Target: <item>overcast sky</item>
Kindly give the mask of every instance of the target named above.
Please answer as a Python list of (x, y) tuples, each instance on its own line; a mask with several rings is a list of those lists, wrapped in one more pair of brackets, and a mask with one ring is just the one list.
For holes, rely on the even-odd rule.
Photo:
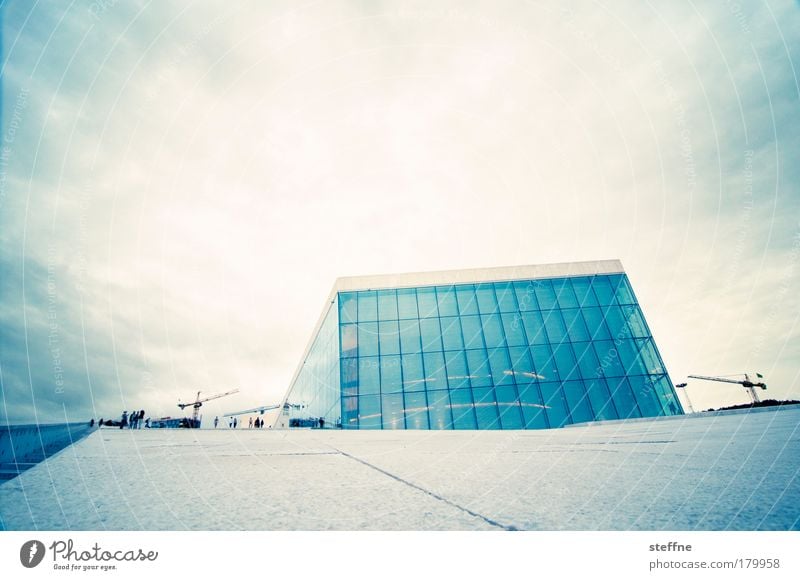
[[(104, 2), (40, 3), (20, 0), (2, 3), (2, 143), (0, 147), (0, 319), (1, 421), (85, 420), (143, 407), (148, 415), (177, 414), (176, 399), (238, 387), (242, 393), (205, 407), (206, 416), (281, 400), (336, 276), (619, 258), (623, 261), (674, 383), (691, 373), (722, 374), (759, 371), (770, 386), (764, 396), (800, 398), (798, 320), (800, 310), (800, 8), (793, 2), (646, 3), (482, 2)], [(688, 390), (696, 408), (748, 401), (738, 386), (692, 381)]]

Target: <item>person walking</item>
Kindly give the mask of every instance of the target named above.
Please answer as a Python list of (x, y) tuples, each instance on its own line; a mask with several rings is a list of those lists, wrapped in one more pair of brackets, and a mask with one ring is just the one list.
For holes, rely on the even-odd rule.
[(143, 428), (142, 427), (142, 423), (144, 422), (145, 412), (143, 409), (139, 411), (139, 429)]
[(218, 425), (219, 419), (217, 415), (214, 420), (214, 428), (216, 429)]
[(248, 428), (251, 429), (253, 428), (253, 419), (251, 416), (249, 419), (249, 423)]
[(233, 421), (233, 428), (235, 429), (237, 428), (237, 424), (238, 422), (237, 418), (234, 418)]
[(127, 426), (128, 422), (128, 418), (127, 411), (123, 411), (120, 423), (120, 429), (124, 429)]

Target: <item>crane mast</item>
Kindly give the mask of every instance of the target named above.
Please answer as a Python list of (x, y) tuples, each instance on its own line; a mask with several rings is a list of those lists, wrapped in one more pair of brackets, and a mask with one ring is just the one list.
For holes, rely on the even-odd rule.
[(200, 424), (199, 417), (199, 410), (204, 402), (206, 402), (239, 392), (239, 388), (233, 390), (209, 396), (200, 400), (201, 391), (197, 391), (196, 400), (189, 403), (178, 403), (178, 407), (183, 410), (187, 407), (192, 407), (192, 417), (191, 422), (193, 428), (199, 428)]

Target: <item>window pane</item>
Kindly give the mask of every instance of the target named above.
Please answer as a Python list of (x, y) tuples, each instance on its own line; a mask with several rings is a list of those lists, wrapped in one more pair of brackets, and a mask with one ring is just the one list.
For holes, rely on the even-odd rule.
[(455, 291), (452, 286), (441, 286), (436, 288), (437, 302), (440, 317), (441, 316), (454, 316), (458, 315), (458, 309)]
[(377, 296), (375, 291), (358, 292), (358, 318), (359, 322), (372, 321), (377, 321)]
[(343, 413), (343, 429), (354, 428), (358, 427), (358, 397), (343, 397), (342, 401)]
[(495, 289), (496, 295), (499, 306), (499, 310), (502, 312), (517, 312), (517, 305), (513, 287), (511, 283), (495, 283)]
[(472, 398), (471, 389), (450, 390), (450, 395), (454, 429), (477, 429)]
[(559, 343), (566, 340), (567, 336), (565, 327), (558, 310), (554, 310), (547, 312), (543, 312), (543, 316), (549, 342), (554, 343)]
[(528, 281), (529, 282), (514, 282), (513, 286), (516, 298), (520, 311), (534, 311), (539, 309), (535, 294), (535, 289), (533, 283)]
[[(398, 307), (398, 315), (400, 319), (418, 318), (417, 307), (417, 297), (415, 289), (411, 288), (411, 289), (404, 288), (397, 291)], [(433, 289), (427, 289), (432, 293), (433, 293)]]
[(591, 342), (573, 344), (575, 355), (578, 362), (578, 366), (581, 377), (586, 380), (600, 378), (603, 374), (593, 346)]
[(660, 401), (657, 394), (655, 385), (648, 376), (640, 376), (636, 377), (628, 377), (629, 384), (631, 385), (637, 404), (643, 416), (648, 417), (652, 417), (662, 415), (662, 409)]
[(537, 384), (527, 384), (518, 386), (521, 407), (526, 429), (544, 429), (549, 427), (542, 399)]
[(477, 303), (474, 291), (474, 287), (471, 285), (460, 285), (456, 287), (456, 292), (459, 310), (460, 314), (471, 314), (478, 315), (478, 310)]
[(529, 344), (539, 345), (540, 344), (547, 344), (548, 340), (545, 331), (541, 313), (537, 311), (535, 312), (524, 312), (521, 314), (524, 328)]
[(462, 350), (464, 347), (463, 339), (460, 322), (458, 317), (440, 318), (443, 343), (445, 350)]
[[(447, 380), (451, 389), (464, 388), (470, 387), (469, 373), (465, 356), (464, 351), (455, 351), (445, 353), (445, 360), (447, 372)], [(427, 361), (426, 363), (426, 372), (427, 370)]]
[(396, 355), (380, 356), (381, 394), (402, 392), (401, 357)]
[(398, 322), (393, 320), (394, 321), (383, 321), (379, 322), (379, 344), (381, 356), (392, 354), (399, 354), (400, 349)]
[(469, 349), (483, 348), (484, 347), (481, 328), (481, 321), (479, 316), (463, 316), (461, 319), (462, 330), (466, 348)]
[(602, 312), (598, 307), (588, 307), (581, 310), (588, 331), (593, 340), (598, 340), (609, 339), (610, 335), (606, 326)]
[(382, 396), (382, 403), (383, 429), (403, 429), (405, 426), (403, 408), (403, 396), (399, 394), (393, 394)]
[(448, 385), (447, 373), (444, 356), (441, 352), (435, 352), (431, 353), (424, 353), (423, 357), (425, 374), (425, 388), (429, 390), (438, 389), (446, 389)]
[(449, 394), (447, 390), (441, 390), (437, 391), (430, 391), (427, 393), (429, 410), (429, 420), (430, 428), (440, 430), (453, 428), (452, 416), (451, 415)]
[(380, 389), (379, 366), (378, 357), (369, 357), (367, 358), (359, 358), (358, 374), (359, 378), (359, 395), (370, 394), (378, 394)]
[(620, 360), (614, 341), (596, 341), (594, 344), (597, 357), (604, 376), (607, 377), (615, 377), (624, 376), (625, 372)]
[(550, 426), (554, 428), (564, 426), (568, 421), (566, 403), (561, 383), (544, 382), (538, 384), (543, 396), (546, 408), (546, 412)]
[(550, 347), (545, 345), (540, 346), (532, 346), (530, 350), (537, 376), (544, 381), (550, 381), (559, 380), (559, 377)]
[(358, 331), (356, 324), (344, 324), (340, 326), (341, 338), (340, 336), (341, 343), (342, 357), (345, 358), (357, 356), (357, 351), (358, 341), (357, 337)]
[(523, 327), (522, 319), (518, 313), (510, 313), (502, 313), (502, 321), (506, 339), (509, 346), (522, 346), (527, 345), (527, 342)]
[(553, 347), (553, 353), (561, 380), (564, 381), (579, 379), (579, 374), (576, 361), (569, 343), (563, 343)]
[(597, 301), (591, 289), (591, 280), (587, 277), (579, 277), (570, 279), (571, 284), (575, 293), (579, 305), (584, 306), (597, 306)]
[(351, 358), (341, 360), (340, 371), (341, 375), (340, 379), (343, 395), (356, 395), (358, 388), (358, 360)]
[(380, 429), (381, 424), (380, 399), (378, 395), (359, 396), (358, 408), (359, 420), (359, 428), (363, 429), (374, 428)]
[(422, 349), (424, 352), (433, 351), (439, 351), (443, 350), (440, 327), (438, 318), (420, 319), (420, 328), (422, 343)]
[(649, 332), (640, 311), (639, 307), (635, 305), (622, 306), (622, 311), (631, 334), (634, 337), (645, 337), (649, 336)]
[(496, 314), (492, 315), (482, 315), (481, 319), (483, 330), (484, 340), (488, 349), (505, 346), (505, 339), (501, 320), (499, 315)]
[(479, 429), (495, 429), (499, 427), (499, 417), (493, 388), (474, 388), (472, 391), (475, 404), (475, 410)]
[(620, 304), (635, 304), (636, 302), (626, 276), (624, 275), (609, 276), (612, 286), (616, 289), (615, 293), (617, 300)]
[(677, 415), (681, 413), (681, 407), (678, 401), (675, 393), (667, 377), (663, 376), (657, 379), (658, 391), (660, 395), (663, 412), (667, 415)]
[(492, 381), (487, 354), (485, 350), (470, 350), (466, 351), (467, 361), (470, 380), (473, 387), (492, 386)]
[(550, 280), (540, 280), (533, 283), (538, 303), (541, 310), (548, 310), (557, 307), (555, 293)]
[(535, 372), (535, 371), (528, 347), (509, 347), (509, 355), (511, 359), (512, 370), (516, 383), (527, 383), (541, 378)]
[(429, 318), (438, 317), (438, 312), (435, 289), (430, 287), (426, 288), (417, 288), (417, 298), (419, 309), (419, 318)]
[(557, 303), (560, 308), (573, 308), (578, 306), (578, 302), (569, 279), (562, 279), (560, 280), (553, 280), (553, 289), (557, 297)]
[(421, 354), (406, 354), (402, 356), (403, 385), (404, 391), (417, 391), (425, 389), (426, 382), (423, 367), (423, 359)]
[(395, 290), (379, 290), (377, 294), (378, 300), (378, 315), (380, 320), (395, 320), (398, 318), (397, 313), (397, 299)]
[(614, 293), (607, 276), (597, 276), (592, 279), (592, 288), (594, 291), (600, 305), (609, 305), (614, 303)]
[(630, 336), (630, 332), (626, 324), (622, 311), (619, 306), (611, 305), (604, 308), (605, 314), (605, 320), (612, 338), (617, 339), (622, 338), (626, 338)]
[(648, 369), (646, 367), (633, 340), (619, 340), (615, 342), (623, 368), (625, 369), (627, 375), (634, 375), (647, 374)]
[(405, 420), (407, 429), (429, 429), (428, 416), (428, 410), (425, 392), (405, 393)]
[(592, 421), (594, 418), (590, 404), (583, 383), (577, 380), (563, 382), (563, 387), (569, 408), (571, 421), (573, 423)]
[(365, 323), (359, 323), (358, 328), (358, 336), (359, 356), (371, 356), (378, 355), (378, 325), (374, 322), (369, 322)]
[(403, 353), (417, 353), (421, 352), (421, 344), (419, 326), (419, 320), (403, 320), (399, 322), (401, 342), (401, 349)]
[(357, 322), (357, 297), (355, 293), (339, 293), (340, 323), (353, 323)]
[(641, 358), (646, 370), (650, 374), (663, 374), (665, 371), (654, 347), (652, 339), (640, 339), (636, 341), (641, 353)]
[(524, 425), (522, 418), (520, 406), (516, 388), (512, 386), (502, 386), (495, 389), (495, 390), (502, 429), (522, 429)]
[(627, 380), (623, 377), (617, 378), (609, 378), (606, 382), (611, 392), (612, 397), (620, 419), (641, 417), (632, 392)]
[(482, 315), (492, 314), (498, 311), (498, 307), (494, 292), (493, 284), (480, 284), (476, 286), (476, 294), (479, 310)]
[(609, 392), (606, 382), (602, 379), (595, 379), (584, 382), (590, 402), (597, 420), (609, 420), (619, 418)]
[(587, 330), (579, 309), (571, 309), (569, 310), (562, 310), (561, 312), (567, 331), (569, 339), (574, 342), (586, 341), (590, 340), (590, 336)]
[(497, 348), (489, 351), (489, 360), (492, 378), (492, 382), (495, 386), (502, 385), (512, 385), (515, 383), (508, 350), (505, 348)]

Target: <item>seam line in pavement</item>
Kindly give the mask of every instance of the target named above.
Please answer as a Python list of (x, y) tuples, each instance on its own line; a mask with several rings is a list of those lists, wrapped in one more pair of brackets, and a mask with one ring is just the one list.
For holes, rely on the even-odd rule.
[(507, 531), (519, 531), (515, 527), (505, 525), (480, 514), (460, 505), (418, 485), (408, 481), (368, 462), (338, 449), (334, 448), (338, 452), (344, 456), (360, 463), (389, 477), (399, 482), (424, 493), (432, 497), (437, 500), (466, 513), (474, 517), (482, 520), (492, 526)]

